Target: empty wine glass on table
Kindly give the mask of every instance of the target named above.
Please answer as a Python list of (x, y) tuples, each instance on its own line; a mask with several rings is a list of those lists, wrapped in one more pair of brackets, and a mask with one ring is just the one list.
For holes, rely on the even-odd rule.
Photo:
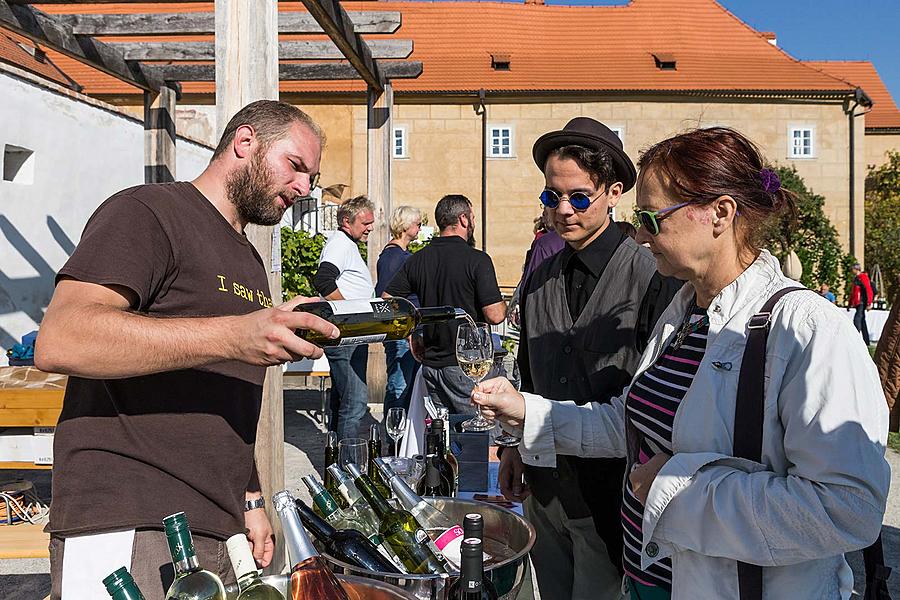
[(339, 459), (339, 463), (342, 469), (346, 471), (346, 466), (351, 463), (356, 465), (359, 469), (364, 471), (367, 469), (368, 457), (368, 441), (361, 438), (346, 438), (339, 441), (338, 445)]
[[(477, 385), (490, 371), (493, 365), (493, 341), (489, 325), (482, 323), (468, 323), (464, 322), (459, 324), (457, 332), (456, 349), (456, 356), (460, 369)], [(495, 427), (495, 422), (484, 417), (479, 406), (476, 416), (464, 422), (461, 426), (463, 431), (472, 432), (489, 431)]]
[(394, 456), (399, 455), (399, 441), (404, 435), (406, 431), (408, 423), (406, 409), (402, 407), (393, 407), (389, 409), (385, 418), (385, 428), (388, 434), (394, 441)]

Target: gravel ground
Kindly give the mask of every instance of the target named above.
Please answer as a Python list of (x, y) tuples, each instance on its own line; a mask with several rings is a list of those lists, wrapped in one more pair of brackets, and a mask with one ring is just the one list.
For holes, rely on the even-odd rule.
[[(323, 461), (324, 430), (318, 410), (320, 399), (318, 390), (285, 389), (285, 479), (286, 487), (308, 501), (310, 497), (301, 481), (302, 476), (315, 471), (321, 473)], [(20, 560), (0, 560), (0, 600), (42, 600), (49, 592), (49, 563), (46, 559)], [(895, 575), (891, 577), (890, 587), (893, 597), (900, 600), (900, 482), (893, 480), (884, 522), (883, 537), (887, 564), (895, 569)], [(50, 473), (38, 471), (5, 472), (6, 477), (23, 477), (34, 480), (40, 497), (50, 499)], [(849, 556), (860, 590), (864, 581), (861, 553)], [(367, 430), (368, 424), (381, 420), (381, 405), (371, 405), (364, 424)], [(888, 458), (893, 473), (900, 472), (900, 453), (888, 449)]]

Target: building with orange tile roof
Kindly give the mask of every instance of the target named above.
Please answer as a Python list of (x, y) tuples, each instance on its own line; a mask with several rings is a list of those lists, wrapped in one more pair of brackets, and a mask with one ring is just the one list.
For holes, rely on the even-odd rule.
[[(810, 188), (826, 197), (826, 211), (849, 249), (863, 257), (863, 178), (869, 159), (868, 140), (879, 136), (884, 99), (878, 77), (797, 60), (772, 43), (774, 35), (756, 31), (713, 0), (634, 0), (623, 6), (547, 6), (538, 2), (343, 2), (346, 11), (400, 11), (403, 25), (394, 33), (365, 35), (366, 39), (413, 39), (414, 48), (409, 60), (421, 61), (425, 68), (420, 78), (394, 81), (392, 202), (410, 204), (431, 213), (437, 200), (446, 193), (464, 193), (474, 201), (479, 221), (487, 222), (486, 248), (494, 259), (502, 284), (515, 285), (531, 238), (531, 219), (540, 212), (537, 197), (544, 181), (531, 159), (531, 144), (544, 132), (561, 127), (572, 116), (593, 116), (618, 131), (633, 159), (649, 144), (693, 126), (729, 125), (754, 138), (772, 163), (795, 166)], [(321, 168), (324, 186), (346, 184), (345, 198), (366, 191), (366, 106), (362, 81), (283, 81), (280, 97), (304, 108), (320, 122), (330, 137)], [(47, 51), (55, 64), (86, 93), (138, 112), (143, 102), (141, 91), (66, 57)], [(186, 82), (179, 108), (178, 130), (211, 141), (215, 133), (213, 82)], [(156, 13), (213, 11), (213, 3), (41, 5), (47, 13)], [(852, 143), (848, 107), (862, 114), (869, 98), (876, 100), (872, 111), (856, 118)], [(138, 40), (212, 40), (212, 35), (128, 38)], [(633, 192), (621, 204), (617, 218), (628, 218)], [(280, 12), (302, 10), (299, 3), (280, 3)], [(851, 182), (849, 162), (853, 143), (855, 174)], [(481, 214), (482, 192), (486, 198), (486, 214)], [(284, 41), (300, 36), (280, 35)]]
[(865, 90), (872, 100), (873, 105), (865, 118), (865, 154), (867, 167), (879, 166), (885, 162), (887, 150), (900, 150), (900, 110), (879, 75), (874, 65), (868, 61), (807, 61), (807, 64), (824, 72), (852, 82)]

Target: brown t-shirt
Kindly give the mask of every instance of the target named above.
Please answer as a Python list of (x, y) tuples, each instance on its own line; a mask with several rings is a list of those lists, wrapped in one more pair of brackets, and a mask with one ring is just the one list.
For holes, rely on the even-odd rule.
[[(164, 516), (184, 510), (194, 531), (223, 539), (244, 530), (243, 507), (245, 489), (259, 490), (253, 457), (265, 369), (235, 362), (226, 362), (204, 367), (122, 379), (100, 380), (70, 377), (54, 442), (53, 498), (49, 530), (60, 537), (126, 528), (161, 528)], [(120, 192), (103, 203), (88, 222), (78, 247), (57, 276), (105, 285), (124, 285), (139, 298), (131, 310), (154, 317), (214, 316), (244, 314), (272, 305), (264, 263), (246, 238), (235, 231), (212, 204), (190, 182), (140, 186)], [(108, 352), (116, 352), (117, 340), (109, 339)]]

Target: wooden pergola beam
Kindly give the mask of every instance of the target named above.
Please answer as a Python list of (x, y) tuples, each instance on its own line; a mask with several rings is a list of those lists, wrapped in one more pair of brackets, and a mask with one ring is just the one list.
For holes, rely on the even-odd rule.
[[(127, 60), (180, 62), (178, 61), (215, 61), (215, 42), (174, 42), (110, 42), (111, 46), (121, 51)], [(280, 60), (325, 60), (344, 59), (343, 54), (332, 41), (280, 41), (278, 51)], [(405, 59), (411, 55), (413, 48), (413, 40), (374, 40), (367, 42), (374, 58), (381, 59)]]
[(24, 5), (11, 4), (6, 0), (0, 0), (0, 25), (33, 41), (59, 52), (128, 83), (150, 92), (157, 92), (165, 83), (156, 71), (137, 62), (126, 60), (122, 53), (109, 45), (87, 36), (76, 35), (70, 26), (56, 18), (32, 7)]
[[(353, 65), (346, 63), (317, 63), (289, 64), (281, 63), (279, 67), (279, 81), (328, 80), (352, 80), (359, 79), (359, 74)], [(166, 81), (177, 82), (200, 81), (215, 81), (215, 66), (211, 64), (205, 65), (185, 64), (160, 66), (155, 68)], [(382, 74), (389, 79), (397, 79), (416, 78), (423, 72), (422, 62), (406, 61), (380, 62)]]
[(386, 79), (381, 72), (378, 64), (373, 58), (366, 43), (354, 29), (353, 22), (338, 0), (302, 0), (303, 4), (316, 21), (354, 67), (368, 86), (380, 92), (384, 90)]
[[(162, 35), (200, 34), (211, 35), (215, 33), (215, 13), (203, 13), (109, 14), (79, 14), (57, 15), (60, 20), (71, 26), (73, 32), (80, 35), (107, 36)], [(396, 11), (349, 13), (349, 19), (356, 33), (393, 33), (400, 27), (401, 21), (400, 13)], [(311, 14), (303, 12), (279, 12), (278, 17), (278, 34), (289, 34), (323, 33), (323, 29)]]

